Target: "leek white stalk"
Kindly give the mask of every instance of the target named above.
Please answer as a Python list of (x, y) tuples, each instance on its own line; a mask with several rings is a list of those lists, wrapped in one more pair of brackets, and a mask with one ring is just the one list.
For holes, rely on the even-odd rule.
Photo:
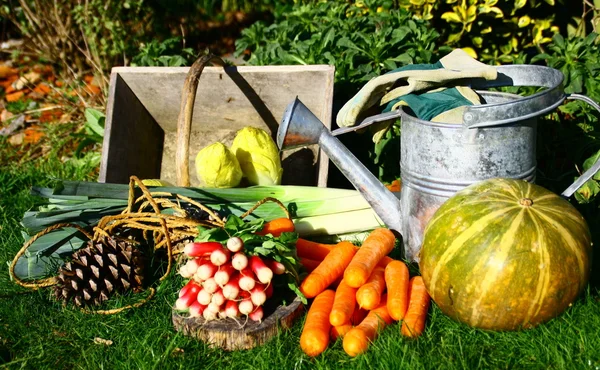
[(339, 213), (335, 213), (323, 215), (304, 217), (294, 219), (294, 224), (299, 235), (303, 237), (327, 235), (335, 235), (362, 232), (384, 226), (381, 220), (371, 208), (365, 208)]

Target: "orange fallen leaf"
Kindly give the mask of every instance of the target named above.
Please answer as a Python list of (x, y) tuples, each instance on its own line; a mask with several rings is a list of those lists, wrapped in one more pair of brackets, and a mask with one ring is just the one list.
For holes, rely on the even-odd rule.
[(90, 84), (87, 84), (86, 87), (86, 91), (91, 95), (96, 95), (100, 93), (101, 91), (101, 90), (98, 86)]
[(17, 75), (18, 74), (18, 70), (2, 64), (1, 66), (0, 64), (0, 79), (8, 78), (8, 77)]
[(93, 75), (85, 75), (87, 76), (83, 76), (85, 77), (83, 78), (86, 83), (86, 84), (90, 84), (93, 81), (94, 77)]
[(9, 77), (1, 81), (0, 82), (0, 86), (2, 86), (5, 90), (11, 87), (12, 83), (18, 79), (18, 76), (16, 75), (12, 75), (14, 76), (9, 76)]
[(7, 102), (13, 102), (17, 101), (22, 98), (25, 94), (23, 91), (19, 91), (15, 92), (7, 94), (5, 98)]
[(44, 132), (40, 130), (41, 129), (37, 126), (33, 126), (24, 130), (25, 137), (24, 138), (24, 143), (33, 144), (37, 143), (39, 142), (41, 138), (45, 136)]
[(55, 83), (54, 83), (56, 87), (61, 87), (63, 86), (63, 82), (59, 80), (56, 80)]
[(63, 115), (63, 114), (62, 110), (58, 109), (53, 109), (51, 110), (43, 111), (40, 116), (39, 121), (40, 119), (40, 123), (46, 123), (50, 122), (59, 121)]
[(40, 83), (35, 87), (33, 91), (41, 94), (44, 95), (48, 94), (51, 90), (51, 88), (45, 83)]

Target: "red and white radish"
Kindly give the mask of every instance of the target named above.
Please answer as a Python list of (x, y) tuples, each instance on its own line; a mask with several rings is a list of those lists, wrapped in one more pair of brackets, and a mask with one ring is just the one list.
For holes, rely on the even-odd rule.
[(185, 310), (189, 308), (193, 302), (197, 300), (198, 293), (200, 289), (200, 287), (196, 285), (194, 285), (187, 290), (187, 292), (177, 299), (175, 303), (175, 308), (178, 310)]
[(239, 284), (240, 275), (236, 273), (229, 281), (224, 287), (223, 285), (222, 291), (225, 298), (230, 300), (234, 300), (237, 298), (240, 291)]
[(232, 237), (227, 240), (227, 241), (226, 245), (227, 249), (234, 253), (239, 251), (243, 248), (244, 244), (241, 238), (237, 237)]
[(262, 307), (260, 306), (258, 307), (256, 307), (255, 310), (248, 315), (249, 319), (260, 322), (262, 319), (264, 315), (264, 311)]
[(256, 283), (254, 278), (254, 274), (250, 268), (246, 268), (241, 271), (240, 270), (239, 288), (245, 291), (249, 291), (253, 289)]
[(233, 300), (227, 300), (225, 304), (225, 312), (226, 316), (231, 318), (235, 318), (239, 316), (238, 302), (237, 302)]
[(184, 267), (189, 274), (191, 274), (190, 276), (195, 274), (200, 264), (199, 262), (202, 261), (198, 258), (193, 258), (189, 260), (188, 260), (184, 266)]
[(241, 315), (247, 315), (251, 313), (254, 309), (253, 303), (252, 302), (250, 298), (246, 298), (239, 302), (238, 309)]
[(234, 254), (231, 261), (232, 265), (236, 270), (240, 271), (244, 269), (248, 266), (248, 259), (246, 255), (243, 253), (239, 252)]
[(184, 248), (183, 252), (189, 257), (202, 257), (210, 254), (214, 251), (222, 248), (222, 244), (218, 242), (193, 242), (187, 244)]
[(264, 261), (267, 266), (271, 269), (274, 274), (279, 275), (283, 274), (287, 271), (286, 270), (285, 266), (280, 262), (274, 260), (268, 259)]
[(249, 259), (249, 265), (252, 270), (260, 282), (264, 284), (269, 284), (273, 277), (273, 272), (264, 262), (260, 257), (256, 256), (251, 256)]
[(251, 299), (252, 303), (256, 306), (261, 306), (265, 303), (267, 299), (265, 289), (266, 291), (266, 286), (262, 284), (257, 284), (251, 291)]
[(204, 261), (198, 268), (195, 273), (194, 278), (199, 281), (202, 282), (214, 276), (214, 275), (218, 269), (218, 267), (213, 264), (209, 261)]
[(189, 289), (193, 286), (195, 285), (198, 286), (195, 282), (194, 280), (190, 279), (186, 285), (185, 285), (180, 289), (179, 293), (179, 297), (181, 297), (186, 294)]
[(204, 281), (202, 285), (206, 291), (207, 290), (210, 294), (215, 293), (219, 288), (219, 287), (215, 281), (212, 277)]
[(219, 289), (212, 295), (211, 302), (212, 303), (220, 307), (224, 302), (225, 304), (225, 298), (221, 289)]
[(200, 304), (207, 305), (211, 303), (212, 299), (212, 293), (211, 293), (204, 289), (203, 289), (201, 290), (200, 290), (197, 296), (197, 300)]
[(218, 271), (215, 273), (214, 277), (215, 281), (218, 285), (222, 287), (227, 284), (231, 277), (235, 271), (235, 270), (231, 264), (232, 263), (227, 263), (219, 267)]
[(189, 308), (189, 313), (191, 317), (198, 317), (202, 316), (203, 312), (206, 308), (208, 306), (200, 304), (200, 303), (196, 301), (192, 303)]
[(187, 264), (183, 264), (179, 269), (179, 273), (182, 277), (187, 279), (188, 278), (192, 277), (193, 275), (189, 270)]
[(216, 266), (220, 266), (224, 264), (228, 261), (229, 261), (230, 255), (230, 251), (224, 248), (221, 248), (214, 251), (210, 254), (210, 261)]
[(209, 310), (213, 311), (218, 314), (218, 313), (220, 310), (220, 305), (218, 305), (214, 303), (211, 302), (207, 307), (207, 310)]
[(206, 321), (216, 320), (218, 317), (218, 311), (219, 310), (215, 311), (209, 306), (207, 306), (205, 310), (203, 312), (203, 316)]

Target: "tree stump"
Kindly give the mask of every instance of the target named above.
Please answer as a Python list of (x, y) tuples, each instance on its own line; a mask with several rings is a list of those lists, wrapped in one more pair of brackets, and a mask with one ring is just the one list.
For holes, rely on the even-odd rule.
[(252, 320), (240, 319), (235, 320), (230, 318), (208, 321), (201, 317), (190, 317), (185, 313), (173, 309), (172, 318), (175, 329), (186, 335), (196, 338), (208, 344), (228, 351), (250, 349), (264, 343), (279, 333), (280, 329), (287, 329), (291, 327), (296, 319), (303, 313), (303, 306), (300, 299), (296, 298), (287, 305), (267, 301), (264, 307), (264, 318), (260, 323)]

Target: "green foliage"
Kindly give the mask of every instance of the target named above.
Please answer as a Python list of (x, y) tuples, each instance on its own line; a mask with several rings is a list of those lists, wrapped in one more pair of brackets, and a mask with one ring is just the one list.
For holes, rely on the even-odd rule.
[(400, 6), (411, 10), (417, 18), (431, 20), (446, 41), (447, 45), (465, 48), (481, 60), (496, 63), (514, 63), (517, 55), (522, 51), (539, 47), (550, 42), (551, 36), (560, 31), (555, 22), (555, 14), (560, 6), (555, 4), (555, 0), (512, 0), (508, 1), (488, 0), (447, 0), (443, 1), (427, 0), (399, 0)]
[(425, 21), (411, 19), (410, 13), (403, 9), (391, 9), (391, 2), (366, 1), (360, 4), (352, 4), (344, 2), (320, 2), (298, 3), (269, 25), (262, 22), (257, 22), (242, 32), (242, 37), (236, 41), (236, 56), (249, 52), (248, 63), (254, 65), (293, 64), (330, 64), (336, 67), (336, 89), (347, 91), (349, 87), (354, 88), (374, 77), (401, 66), (416, 63), (430, 63), (439, 51), (437, 41), (439, 34), (428, 26)]
[[(542, 121), (540, 133), (540, 139), (542, 151), (540, 160), (542, 164), (546, 164), (545, 177), (557, 180), (558, 186), (566, 186), (581, 173), (589, 168), (600, 155), (600, 113), (587, 103), (575, 99), (560, 106), (558, 113)], [(560, 70), (565, 75), (564, 88), (566, 93), (585, 94), (596, 102), (600, 101), (600, 47), (596, 33), (590, 33), (586, 38), (573, 36), (567, 39), (558, 34), (554, 36), (552, 41), (547, 48), (547, 53), (543, 53), (532, 58), (532, 62), (544, 61), (550, 67)], [(588, 182), (574, 195), (579, 203), (593, 203), (599, 200), (597, 196), (600, 192), (600, 177), (598, 174)], [(577, 173), (572, 163), (579, 167)]]
[(139, 53), (132, 59), (132, 66), (165, 66), (176, 67), (190, 65), (193, 63), (195, 55), (193, 48), (185, 48), (181, 47), (181, 38), (176, 37), (174, 38), (170, 38), (161, 42), (153, 40), (146, 44), (141, 43)]

